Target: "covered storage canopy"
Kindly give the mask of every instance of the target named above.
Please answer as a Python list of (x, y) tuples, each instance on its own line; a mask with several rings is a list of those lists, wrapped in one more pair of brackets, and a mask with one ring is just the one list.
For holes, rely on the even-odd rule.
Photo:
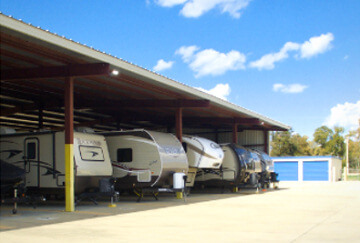
[(150, 71), (100, 51), (7, 16), (0, 14), (1, 34), (1, 114), (0, 125), (22, 130), (29, 131), (41, 128), (58, 129), (63, 129), (64, 123), (64, 80), (68, 77), (74, 77), (74, 126), (89, 126), (100, 131), (135, 128), (141, 127), (150, 129), (175, 128), (175, 117), (182, 118), (182, 127), (194, 128), (231, 129), (236, 125), (236, 129), (276, 131), (289, 129), (290, 127), (266, 117)]

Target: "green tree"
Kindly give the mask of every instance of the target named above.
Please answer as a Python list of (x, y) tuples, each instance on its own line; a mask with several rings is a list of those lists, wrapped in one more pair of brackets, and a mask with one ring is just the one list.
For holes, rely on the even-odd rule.
[(272, 139), (271, 146), (271, 156), (300, 156), (311, 155), (311, 150), (312, 152), (307, 136), (302, 136), (298, 134), (293, 134), (292, 131), (288, 131), (284, 132), (275, 132)]
[(360, 118), (359, 121), (359, 126), (357, 130), (351, 131), (349, 133), (349, 167), (352, 168), (360, 168)]
[[(307, 136), (302, 136), (291, 131), (281, 132), (277, 132), (273, 133), (271, 145), (271, 156), (301, 156), (324, 155), (329, 155), (343, 157), (345, 153), (345, 140), (343, 134), (345, 129), (341, 127), (335, 127), (333, 130), (326, 126), (321, 126), (315, 130), (314, 137), (313, 141), (309, 141)], [(358, 161), (356, 156), (358, 156), (356, 152), (357, 144), (353, 143), (350, 148), (354, 148), (354, 152), (350, 152), (355, 156), (354, 160)], [(360, 139), (360, 130), (358, 134), (353, 131), (355, 138), (357, 135)]]
[(322, 126), (318, 128), (317, 128), (314, 133), (314, 141), (323, 149), (325, 149), (328, 142), (332, 139), (333, 133), (333, 131), (329, 128), (326, 126)]
[(289, 131), (285, 131), (281, 132), (275, 132), (273, 135), (271, 145), (271, 151), (270, 155), (273, 156), (293, 156), (296, 149), (295, 145), (290, 142), (291, 138), (291, 132)]
[(314, 133), (314, 142), (319, 146), (316, 146), (313, 152), (314, 155), (329, 155), (343, 157), (343, 156), (345, 152), (345, 142), (344, 138), (342, 134), (344, 133), (344, 128), (340, 127), (336, 127), (335, 126), (334, 131), (326, 126), (322, 126), (322, 127), (317, 128)]
[(349, 167), (352, 168), (360, 168), (360, 142), (359, 140), (355, 141), (349, 140)]
[(308, 156), (312, 155), (312, 149), (308, 140), (308, 137), (306, 136), (302, 136), (298, 134), (293, 134), (290, 140), (290, 141), (295, 147), (294, 156)]
[(345, 140), (343, 135), (342, 135), (344, 132), (344, 128), (340, 127), (335, 127), (332, 139), (328, 142), (328, 148), (330, 151), (328, 152), (332, 155), (342, 157), (344, 156), (346, 149)]

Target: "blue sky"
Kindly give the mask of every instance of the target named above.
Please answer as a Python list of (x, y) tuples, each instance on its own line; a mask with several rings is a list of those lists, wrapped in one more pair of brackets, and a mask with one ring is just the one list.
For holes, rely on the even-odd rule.
[(33, 1), (1, 0), (0, 5), (1, 12), (50, 31), (111, 54), (185, 84), (206, 90), (231, 102), (291, 126), (295, 132), (311, 137), (315, 129), (325, 124), (331, 127), (338, 125), (351, 129), (356, 128), (360, 114), (360, 0), (273, 0), (156, 0), (88, 1), (72, 0)]

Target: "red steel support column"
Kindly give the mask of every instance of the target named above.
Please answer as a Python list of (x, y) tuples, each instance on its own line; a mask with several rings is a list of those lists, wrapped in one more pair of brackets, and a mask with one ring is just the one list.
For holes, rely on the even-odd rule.
[(238, 143), (238, 124), (236, 123), (233, 124), (232, 137), (232, 142), (236, 144)]
[(74, 191), (74, 177), (73, 144), (74, 137), (73, 132), (73, 102), (74, 104), (73, 95), (73, 79), (72, 77), (66, 78), (65, 83), (65, 142), (65, 204), (65, 211), (69, 212), (73, 212), (75, 209), (74, 198), (75, 200)]
[(269, 138), (268, 131), (266, 130), (263, 131), (264, 135), (264, 153), (265, 151), (268, 155), (269, 153), (269, 145), (268, 147), (269, 143)]
[(182, 142), (182, 108), (180, 107), (181, 108), (177, 108), (176, 113), (176, 135), (180, 142)]
[(215, 142), (218, 143), (219, 143), (219, 136), (218, 129), (215, 129)]
[(41, 105), (43, 104), (39, 105), (39, 111), (38, 115), (39, 121), (38, 128), (41, 129), (43, 128), (43, 105)]

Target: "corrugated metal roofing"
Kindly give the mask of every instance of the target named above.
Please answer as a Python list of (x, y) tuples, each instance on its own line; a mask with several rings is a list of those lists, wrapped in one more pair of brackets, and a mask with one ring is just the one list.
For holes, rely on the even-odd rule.
[[(148, 127), (153, 129), (173, 126), (175, 113), (173, 107), (146, 107), (122, 106), (114, 107), (124, 101), (155, 100), (159, 101), (180, 100), (208, 100), (210, 103), (209, 107), (188, 107), (183, 109), (184, 127), (212, 128), (216, 129), (231, 127), (232, 119), (236, 120), (243, 129), (264, 130), (289, 130), (289, 126), (191, 87), (101, 51), (50, 32), (4, 15), (0, 13), (1, 35), (1, 71), (21, 68), (50, 67), (76, 64), (109, 63), (111, 68), (120, 71), (120, 76), (82, 77), (75, 80), (75, 125), (89, 125), (98, 130), (110, 130), (122, 128)], [(30, 130), (38, 127), (38, 117), (40, 112), (44, 121), (43, 126), (51, 128), (62, 126), (63, 118), (63, 79), (58, 78), (43, 80), (34, 80), (28, 79), (13, 81), (1, 81), (1, 105), (2, 113), (0, 124), (4, 126), (10, 126), (20, 129)], [(253, 119), (257, 122), (241, 122), (241, 119)], [(18, 111), (12, 113), (8, 111)]]

